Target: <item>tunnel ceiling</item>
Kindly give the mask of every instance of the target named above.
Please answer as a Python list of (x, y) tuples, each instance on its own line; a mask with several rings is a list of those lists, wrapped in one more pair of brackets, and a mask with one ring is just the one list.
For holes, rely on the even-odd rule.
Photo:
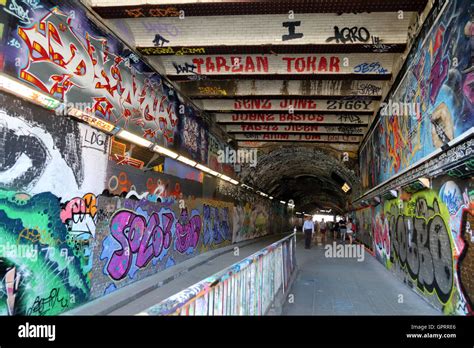
[[(243, 167), (241, 180), (279, 199), (293, 199), (299, 210), (346, 209), (348, 198), (360, 193), (357, 169), (357, 151), (398, 70), (397, 63), (411, 41), (420, 14), (425, 8), (428, 0), (357, 0), (307, 1), (303, 0), (189, 1), (169, 0), (159, 1), (85, 0), (127, 43), (131, 44), (198, 106), (209, 114), (239, 148), (249, 147), (261, 149), (256, 170)], [(353, 188), (347, 196), (341, 189), (342, 185), (330, 175), (335, 172)]]
[[(350, 165), (346, 165), (334, 156), (334, 150), (318, 148), (309, 145), (291, 146), (269, 146), (263, 149), (259, 155), (257, 168), (246, 166), (242, 168), (242, 177), (246, 178), (249, 185), (287, 202), (292, 199), (300, 212), (309, 212), (332, 209), (335, 213), (345, 209), (350, 194), (358, 195), (360, 191), (358, 175), (354, 169), (349, 169), (355, 167), (355, 161)], [(331, 178), (331, 173), (335, 173), (352, 187), (352, 191), (347, 194), (341, 190), (341, 185)]]

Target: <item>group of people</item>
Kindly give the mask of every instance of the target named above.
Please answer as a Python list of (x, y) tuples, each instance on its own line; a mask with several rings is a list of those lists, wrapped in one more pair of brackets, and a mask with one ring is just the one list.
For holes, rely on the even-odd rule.
[(349, 218), (347, 222), (343, 216), (339, 221), (333, 222), (325, 222), (323, 218), (321, 222), (314, 223), (311, 216), (306, 216), (302, 229), (305, 235), (305, 248), (310, 249), (313, 238), (316, 234), (315, 232), (319, 231), (321, 233), (322, 241), (326, 242), (327, 239), (326, 232), (330, 230), (333, 234), (333, 240), (336, 241), (339, 237), (344, 244), (347, 236), (349, 239), (349, 243), (352, 244), (353, 242), (353, 238), (356, 228), (352, 218)]

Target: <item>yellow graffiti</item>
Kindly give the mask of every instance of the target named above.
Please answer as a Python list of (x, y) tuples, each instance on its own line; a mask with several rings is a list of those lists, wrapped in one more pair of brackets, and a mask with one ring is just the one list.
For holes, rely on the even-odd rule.
[[(452, 255), (456, 254), (455, 253), (454, 241), (449, 224), (445, 222), (449, 220), (450, 215), (446, 207), (439, 198), (437, 194), (431, 191), (423, 191), (413, 194), (409, 202), (404, 202), (399, 199), (396, 199), (385, 202), (384, 207), (384, 211), (385, 219), (390, 219), (392, 212), (392, 206), (399, 210), (398, 214), (408, 217), (415, 217), (423, 220), (425, 225), (428, 225), (429, 221), (438, 215), (442, 220), (448, 236), (451, 248)], [(454, 288), (454, 284), (456, 281), (456, 272), (454, 271), (450, 286), (451, 290), (449, 299), (443, 302), (434, 288), (430, 291), (424, 286), (421, 288), (417, 286), (417, 290), (421, 291), (425, 295), (435, 296), (443, 306), (443, 310), (446, 314), (450, 314), (449, 309), (454, 305), (453, 302), (458, 290)], [(435, 200), (438, 202), (439, 211), (430, 213), (427, 217), (417, 214), (415, 203), (419, 199), (425, 199), (428, 206), (432, 207)], [(408, 269), (408, 261), (403, 266), (397, 253), (393, 253), (393, 262), (388, 258), (386, 266), (390, 270), (396, 262), (413, 283), (417, 283), (417, 278), (412, 276)], [(458, 261), (452, 256), (452, 271), (457, 269), (456, 263)]]
[(205, 54), (206, 52), (205, 48), (201, 47), (189, 48), (182, 47), (178, 52), (177, 50), (176, 55), (195, 54)]
[(86, 208), (86, 213), (90, 214), (94, 218), (97, 212), (96, 200), (96, 196), (94, 194), (90, 193), (89, 193), (83, 196)]
[(17, 245), (24, 241), (28, 241), (33, 244), (40, 243), (46, 245), (61, 245), (65, 243), (65, 241), (62, 241), (60, 238), (54, 239), (46, 230), (40, 231), (38, 226), (32, 228), (25, 228), (22, 230), (20, 232), (17, 239)]
[(214, 95), (220, 95), (227, 96), (227, 92), (224, 90), (220, 88), (216, 87), (198, 87), (199, 91), (201, 94)]

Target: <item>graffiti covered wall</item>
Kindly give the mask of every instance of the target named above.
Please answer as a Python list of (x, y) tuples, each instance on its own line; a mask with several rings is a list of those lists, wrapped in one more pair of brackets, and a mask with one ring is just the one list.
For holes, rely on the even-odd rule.
[(200, 163), (207, 164), (208, 139), (209, 133), (207, 124), (200, 117), (199, 111), (185, 101), (160, 75), (144, 62), (107, 29), (92, 20), (86, 9), (78, 1), (25, 1), (21, 3), (13, 0), (7, 0), (0, 6), (0, 18), (4, 25), (1, 45), (2, 57), (0, 69), (10, 75), (21, 80), (36, 89), (66, 102), (67, 106), (76, 108), (150, 140), (162, 146), (170, 148), (192, 158)]
[(93, 257), (93, 241), (96, 233), (97, 203), (96, 193), (103, 192), (107, 162), (107, 135), (66, 118), (56, 116), (52, 112), (0, 93), (0, 192), (0, 314), (40, 315), (57, 314), (87, 300), (90, 292)]
[(355, 211), (352, 217), (356, 223), (357, 229), (356, 238), (366, 246), (370, 249), (372, 249), (373, 242), (372, 241), (373, 237), (372, 232), (372, 216), (373, 212), (371, 207), (366, 207)]
[(474, 73), (471, 68), (471, 54), (472, 26), (470, 14), (470, 0), (455, 0), (449, 2), (438, 20), (426, 36), (420, 39), (418, 46), (414, 48), (414, 54), (408, 58), (406, 72), (398, 85), (394, 87), (394, 92), (389, 96), (387, 105), (377, 124), (360, 151), (360, 162), (363, 187), (369, 189), (385, 181), (442, 146), (446, 142), (453, 140), (474, 126), (474, 102), (473, 85)]
[[(409, 55), (400, 80), (386, 100), (386, 105), (381, 109), (377, 123), (359, 152), (361, 177), (363, 186), (367, 191), (387, 181), (451, 141), (471, 132), (474, 126), (474, 114), (472, 54), (472, 6), (469, 0), (446, 1), (439, 15), (426, 21), (431, 27), (427, 26)], [(405, 192), (398, 187), (389, 187), (385, 189), (399, 191), (399, 199), (382, 199), (382, 203), (354, 211), (360, 229), (357, 238), (372, 249), (376, 258), (386, 267), (445, 314), (472, 314), (474, 264), (472, 254), (472, 220), (474, 192), (473, 179), (449, 170), (432, 179), (430, 188), (413, 193)], [(466, 171), (470, 164), (466, 161)]]
[(394, 199), (383, 202), (375, 207), (363, 209), (356, 212), (358, 222), (367, 220), (367, 213), (371, 213), (372, 225), (370, 233), (376, 258), (416, 291), (425, 297), (435, 306), (439, 308), (446, 314), (467, 314), (473, 312), (473, 285), (474, 266), (471, 246), (474, 240), (472, 225), (472, 218), (474, 211), (474, 178), (467, 181), (455, 180), (446, 176), (435, 180), (433, 188), (416, 192), (407, 200)]
[[(91, 127), (6, 94), (0, 93), (0, 250), (0, 315), (53, 315), (61, 313), (204, 252), (228, 245), (233, 242), (285, 231), (285, 214), (261, 198), (253, 198), (251, 211), (248, 218), (235, 214), (250, 207), (242, 204), (246, 199), (235, 185), (204, 175), (192, 168), (166, 161), (147, 151), (116, 140)], [(279, 225), (269, 223), (269, 216), (280, 214)]]
[(274, 206), (269, 202), (259, 200), (254, 202), (248, 201), (243, 201), (233, 207), (233, 241), (239, 241), (256, 238), (268, 234), (268, 230), (280, 230), (283, 225), (288, 231), (291, 224), (289, 224), (288, 213), (285, 207), (281, 206)]
[(98, 297), (108, 293), (118, 288), (170, 267), (190, 257), (203, 252), (230, 244), (232, 239), (232, 222), (230, 214), (234, 204), (217, 201), (199, 199), (179, 202), (175, 200), (161, 203), (156, 203), (146, 199), (138, 200), (115, 197), (100, 197), (98, 207), (103, 212), (98, 222), (101, 231), (97, 234), (95, 251), (100, 259), (92, 273), (94, 281), (91, 292), (91, 297)]

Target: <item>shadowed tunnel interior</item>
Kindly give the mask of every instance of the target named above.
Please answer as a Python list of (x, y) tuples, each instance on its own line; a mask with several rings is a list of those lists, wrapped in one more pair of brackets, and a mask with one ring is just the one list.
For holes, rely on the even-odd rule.
[[(309, 146), (302, 146), (286, 147), (282, 145), (265, 148), (259, 155), (257, 168), (247, 167), (242, 171), (242, 177), (251, 187), (256, 187), (274, 197), (278, 197), (284, 201), (293, 200), (300, 212), (312, 213), (321, 210), (331, 210), (335, 214), (340, 214), (347, 210), (352, 195), (357, 196), (360, 192), (360, 179), (354, 169), (348, 169), (352, 166), (342, 164), (340, 158), (337, 158), (338, 152), (327, 149), (319, 149)], [(353, 189), (346, 194), (341, 188), (345, 181)], [(334, 179), (334, 175), (338, 176), (340, 180)], [(352, 168), (356, 168), (354, 162)]]

